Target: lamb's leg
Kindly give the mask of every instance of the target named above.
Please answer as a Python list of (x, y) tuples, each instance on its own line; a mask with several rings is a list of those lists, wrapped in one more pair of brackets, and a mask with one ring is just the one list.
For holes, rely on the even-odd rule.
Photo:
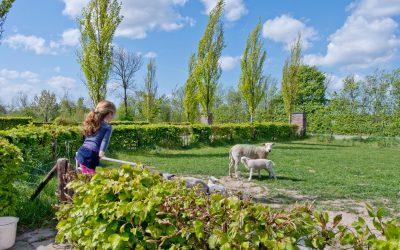
[(238, 167), (239, 161), (235, 159), (235, 176), (238, 180)]
[(251, 181), (252, 178), (253, 168), (250, 168), (250, 173), (248, 181)]
[(261, 170), (259, 168), (258, 173), (258, 177), (261, 181), (261, 172), (260, 174)]
[(229, 169), (229, 175), (232, 179), (231, 167), (232, 169), (233, 163), (233, 159), (230, 155)]
[(273, 177), (276, 181), (277, 177), (276, 178), (275, 174), (272, 167), (270, 167), (267, 169), (269, 173), (269, 177), (271, 180)]

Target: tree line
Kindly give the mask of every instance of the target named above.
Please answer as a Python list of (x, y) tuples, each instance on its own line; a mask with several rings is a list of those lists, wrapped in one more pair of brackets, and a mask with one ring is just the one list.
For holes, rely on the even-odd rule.
[[(323, 130), (322, 127), (333, 127), (332, 122), (338, 114), (346, 113), (349, 121), (355, 116), (363, 115), (376, 118), (376, 122), (384, 120), (384, 116), (400, 114), (400, 69), (391, 71), (379, 70), (361, 80), (349, 75), (343, 81), (343, 87), (329, 96), (326, 91), (331, 79), (316, 67), (304, 64), (302, 60), (301, 33), (293, 42), (282, 69), (281, 83), (264, 72), (267, 56), (261, 36), (261, 19), (248, 35), (240, 63), (241, 72), (236, 88), (225, 89), (219, 82), (222, 73), (220, 59), (225, 46), (223, 21), (224, 1), (220, 0), (210, 13), (208, 23), (198, 44), (197, 51), (189, 56), (187, 81), (181, 86), (176, 86), (169, 94), (159, 95), (156, 73), (157, 69), (155, 58), (148, 59), (146, 67), (147, 71), (140, 88), (136, 83), (137, 73), (144, 64), (144, 56), (112, 45), (112, 40), (116, 29), (123, 18), (120, 14), (121, 4), (118, 0), (91, 0), (82, 12), (82, 16), (78, 23), (81, 35), (78, 61), (85, 76), (84, 83), (88, 91), (91, 103), (84, 107), (96, 105), (98, 101), (106, 98), (108, 89), (121, 99), (117, 115), (119, 120), (133, 120), (153, 122), (192, 122), (215, 123), (278, 121), (290, 122), (292, 112), (306, 112), (310, 119), (312, 130)], [(38, 120), (49, 121), (58, 117), (78, 120), (82, 118), (72, 111), (76, 106), (81, 113), (81, 104), (71, 102), (66, 95), (56, 100), (54, 93), (43, 91), (28, 105), (30, 109), (21, 104), (21, 94), (18, 98), (20, 104), (7, 109), (3, 107), (0, 112), (9, 114), (25, 112), (40, 107), (45, 110), (30, 113)], [(117, 82), (114, 86), (106, 86), (110, 81)], [(77, 102), (83, 103), (81, 97)]]

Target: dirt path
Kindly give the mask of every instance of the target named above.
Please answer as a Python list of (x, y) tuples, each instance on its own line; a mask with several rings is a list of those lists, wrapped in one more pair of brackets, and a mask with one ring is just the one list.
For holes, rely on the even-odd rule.
[[(254, 201), (266, 204), (274, 208), (285, 208), (297, 202), (301, 203), (308, 202), (312, 202), (316, 200), (316, 197), (298, 194), (296, 191), (281, 189), (270, 190), (267, 186), (262, 186), (256, 183), (247, 181), (247, 179), (238, 179), (227, 177), (223, 177), (219, 179), (220, 183), (226, 187), (229, 194), (235, 194), (239, 193), (244, 197), (248, 198), (250, 197), (254, 199)], [(352, 200), (333, 200), (331, 201), (323, 201), (316, 203), (316, 208), (328, 212), (330, 218), (332, 218), (338, 214), (342, 214), (342, 224), (350, 227), (352, 222), (356, 221), (359, 216), (363, 217), (371, 228), (373, 228), (373, 224), (363, 204)], [(343, 212), (346, 207), (351, 207), (353, 212)], [(323, 208), (327, 208), (331, 208), (328, 210)]]

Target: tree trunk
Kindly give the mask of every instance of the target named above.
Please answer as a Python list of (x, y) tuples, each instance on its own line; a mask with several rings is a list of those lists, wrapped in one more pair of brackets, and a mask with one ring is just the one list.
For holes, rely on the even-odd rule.
[(128, 115), (128, 109), (127, 104), (128, 106), (127, 101), (127, 90), (128, 89), (124, 88), (124, 99), (125, 113), (125, 119), (127, 119)]
[(253, 124), (254, 122), (254, 116), (252, 113), (250, 116), (250, 123)]

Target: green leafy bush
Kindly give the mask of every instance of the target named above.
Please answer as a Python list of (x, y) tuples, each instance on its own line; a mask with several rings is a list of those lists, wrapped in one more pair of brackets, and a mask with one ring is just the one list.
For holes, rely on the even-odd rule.
[(5, 130), (17, 127), (19, 125), (26, 125), (33, 122), (33, 121), (32, 117), (0, 117), (0, 130)]
[[(24, 161), (23, 171), (27, 173), (35, 173), (35, 169), (31, 166), (36, 166), (53, 160), (53, 153), (57, 157), (64, 157), (71, 153), (71, 154), (76, 151), (83, 141), (83, 139), (78, 127), (68, 127), (51, 125), (47, 125), (40, 127), (31, 125), (7, 130), (0, 131), (0, 138), (6, 139), (11, 143), (17, 146), (21, 151)], [(52, 145), (57, 140), (57, 148), (52, 149)], [(48, 169), (43, 169), (44, 172), (48, 170), (53, 166), (48, 166)]]
[(14, 186), (14, 183), (20, 173), (20, 165), (22, 161), (21, 152), (16, 146), (11, 144), (7, 140), (0, 139), (0, 216), (10, 216), (15, 215), (16, 209), (15, 205), (16, 203), (16, 195), (17, 191)]
[(375, 213), (369, 208), (378, 235), (374, 235), (363, 219), (358, 219), (351, 230), (340, 224), (341, 218), (340, 214), (330, 221), (327, 213), (314, 212), (311, 205), (296, 205), (288, 210), (275, 210), (267, 206), (240, 199), (234, 196), (228, 197), (217, 195), (208, 196), (194, 189), (186, 189), (183, 182), (162, 181), (158, 174), (124, 165), (121, 169), (103, 169), (91, 178), (83, 175), (68, 185), (75, 191), (72, 202), (61, 204), (57, 213), (58, 220), (56, 241), (60, 242), (67, 241), (77, 249), (155, 249), (159, 248), (168, 249), (296, 249), (297, 245), (302, 244), (323, 250), (326, 246), (332, 246), (336, 249), (353, 247), (355, 249), (386, 247), (393, 250), (400, 246), (400, 226), (395, 220), (384, 222), (382, 218), (382, 209)]

